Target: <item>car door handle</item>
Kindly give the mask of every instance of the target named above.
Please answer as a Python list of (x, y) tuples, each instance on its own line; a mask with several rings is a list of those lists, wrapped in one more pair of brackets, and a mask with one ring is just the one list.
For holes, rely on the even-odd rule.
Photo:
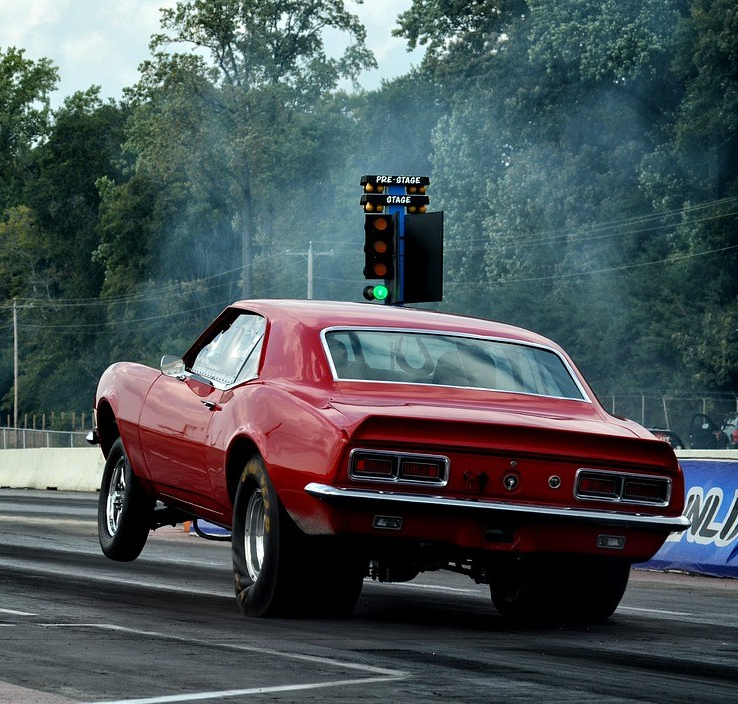
[(221, 407), (216, 403), (212, 401), (208, 400), (201, 400), (201, 403), (205, 406), (212, 411), (219, 410), (220, 410)]

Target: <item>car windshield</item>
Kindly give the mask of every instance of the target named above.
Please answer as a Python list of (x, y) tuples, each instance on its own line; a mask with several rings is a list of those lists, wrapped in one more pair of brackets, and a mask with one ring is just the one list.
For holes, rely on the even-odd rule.
[(570, 399), (585, 400), (585, 395), (562, 358), (552, 350), (522, 343), (448, 334), (405, 331), (356, 329), (325, 330), (324, 337), (336, 380), (357, 380), (425, 384), (441, 386), (466, 387)]

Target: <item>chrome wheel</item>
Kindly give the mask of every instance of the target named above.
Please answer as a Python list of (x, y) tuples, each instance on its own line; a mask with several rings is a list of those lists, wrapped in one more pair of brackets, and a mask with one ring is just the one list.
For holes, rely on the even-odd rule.
[(118, 561), (130, 561), (136, 559), (143, 549), (153, 522), (153, 515), (155, 500), (144, 491), (135, 474), (127, 457), (121, 438), (118, 438), (113, 444), (107, 457), (101, 480), (97, 518), (98, 536), (103, 553), (109, 558)]
[(249, 577), (254, 583), (258, 579), (264, 559), (265, 541), (265, 509), (262, 491), (257, 487), (250, 495), (245, 517), (244, 544), (244, 554)]
[(125, 457), (121, 457), (116, 464), (111, 474), (106, 505), (106, 514), (107, 528), (110, 535), (114, 536), (118, 529), (126, 491)]

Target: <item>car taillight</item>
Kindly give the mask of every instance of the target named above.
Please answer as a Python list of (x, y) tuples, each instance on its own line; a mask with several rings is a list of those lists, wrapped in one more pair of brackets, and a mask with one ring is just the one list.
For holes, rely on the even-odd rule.
[(610, 498), (617, 499), (620, 495), (620, 478), (606, 478), (586, 475), (581, 477), (579, 484), (579, 493), (584, 496), (588, 496), (600, 498)]
[(633, 479), (635, 480), (626, 480), (623, 492), (623, 500), (651, 503), (664, 503), (668, 501), (669, 486), (666, 480), (654, 481)]
[(442, 479), (444, 466), (442, 462), (436, 461), (431, 462), (425, 461), (411, 460), (406, 458), (401, 460), (399, 475), (401, 479), (406, 479), (416, 481), (424, 481), (422, 480), (437, 482)]
[(609, 471), (603, 471), (580, 469), (577, 474), (575, 489), (575, 497), (579, 499), (597, 500), (658, 505), (667, 505), (670, 499), (671, 487), (671, 482), (668, 478), (643, 475), (634, 475)]
[(373, 451), (356, 449), (351, 452), (349, 463), (349, 476), (354, 480), (385, 481), (412, 483), (423, 483), (437, 485), (445, 485), (448, 479), (449, 461), (446, 456), (424, 455), (409, 453), (396, 453), (388, 451)]
[(395, 459), (389, 456), (379, 456), (355, 455), (352, 468), (353, 474), (358, 477), (377, 478), (391, 478), (395, 476)]

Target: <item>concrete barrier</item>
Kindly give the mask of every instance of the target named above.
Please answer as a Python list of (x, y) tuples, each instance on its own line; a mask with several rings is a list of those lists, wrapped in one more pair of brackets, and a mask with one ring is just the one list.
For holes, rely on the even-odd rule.
[(62, 448), (12, 449), (0, 450), (0, 488), (54, 489), (61, 491), (71, 491), (92, 492), (99, 491), (104, 464), (104, 458), (99, 448)]

